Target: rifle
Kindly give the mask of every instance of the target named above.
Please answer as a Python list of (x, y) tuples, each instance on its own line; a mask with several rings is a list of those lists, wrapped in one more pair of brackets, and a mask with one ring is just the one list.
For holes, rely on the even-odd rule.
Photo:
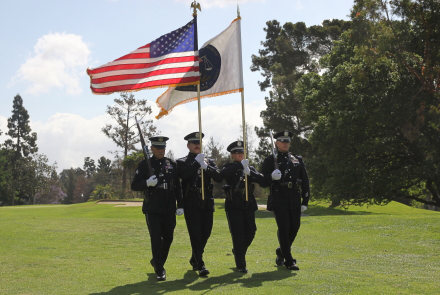
[(277, 158), (277, 154), (278, 152), (275, 145), (272, 133), (272, 131), (269, 131), (272, 147), (272, 151), (274, 159), (274, 163), (275, 169), (279, 169)]
[(142, 149), (145, 159), (147, 163), (149, 173), (150, 177), (154, 175), (154, 173), (152, 167), (147, 145), (145, 143), (140, 126), (136, 117), (135, 115), (135, 118), (137, 126), (139, 133), (140, 138), (142, 147)]

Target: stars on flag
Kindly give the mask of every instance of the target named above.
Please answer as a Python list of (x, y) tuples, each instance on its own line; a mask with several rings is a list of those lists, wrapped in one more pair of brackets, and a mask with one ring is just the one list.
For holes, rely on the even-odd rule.
[(150, 51), (151, 57), (158, 57), (167, 54), (194, 50), (195, 46), (194, 41), (194, 21), (191, 21), (188, 25), (180, 28), (167, 34), (162, 36), (151, 43), (152, 53)]

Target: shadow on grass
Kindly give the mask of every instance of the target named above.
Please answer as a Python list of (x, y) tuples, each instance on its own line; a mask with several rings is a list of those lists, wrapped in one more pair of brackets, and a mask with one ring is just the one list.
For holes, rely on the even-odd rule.
[(249, 288), (261, 287), (264, 282), (271, 282), (283, 280), (290, 277), (295, 277), (297, 274), (288, 270), (283, 267), (276, 269), (277, 270), (260, 273), (241, 274), (231, 267), (232, 272), (219, 276), (209, 276), (205, 278), (200, 278), (196, 272), (190, 270), (185, 273), (183, 279), (171, 281), (157, 282), (155, 274), (148, 274), (148, 280), (132, 284), (116, 287), (106, 292), (96, 293), (92, 293), (89, 295), (120, 295), (143, 294), (164, 294), (181, 290), (189, 290), (199, 292), (207, 291), (207, 292), (227, 286), (229, 287), (234, 285)]

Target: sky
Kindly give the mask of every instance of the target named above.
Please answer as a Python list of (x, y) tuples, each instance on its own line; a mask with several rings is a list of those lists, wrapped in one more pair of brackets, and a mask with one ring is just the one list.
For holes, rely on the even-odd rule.
[[(7, 120), (11, 115), (13, 99), (18, 93), (23, 99), (24, 105), (30, 116), (30, 125), (33, 132), (37, 132), (39, 153), (45, 154), (49, 159), (49, 164), (57, 163), (58, 171), (72, 167), (82, 167), (86, 156), (96, 160), (102, 156), (113, 159), (111, 152), (120, 149), (100, 130), (112, 120), (105, 112), (108, 105), (113, 105), (113, 101), (120, 94), (102, 95), (92, 95), (90, 88), (90, 81), (85, 69), (96, 67), (120, 57), (185, 24), (192, 19), (191, 0), (59, 0), (0, 0), (0, 131), (4, 132), (0, 137), (0, 143), (7, 139)], [(252, 55), (257, 55), (265, 36), (266, 22), (274, 19), (282, 23), (303, 21), (307, 26), (318, 25), (325, 19), (347, 19), (354, 0), (200, 0), (202, 11), (198, 13), (198, 34), (199, 46), (224, 30), (237, 16), (237, 4), (241, 15), (245, 112), (247, 123), (252, 126), (262, 126), (260, 113), (265, 107), (266, 92), (261, 92), (258, 83), (262, 78), (261, 74), (250, 70)], [(201, 100), (202, 130), (206, 139), (211, 137), (225, 148), (240, 136), (241, 114), (241, 94), (237, 93)], [(161, 134), (170, 138), (167, 145), (167, 151), (171, 149), (176, 157), (185, 156), (188, 151), (183, 136), (198, 130), (197, 101), (176, 107), (170, 114), (159, 120), (153, 118), (159, 113), (155, 101), (167, 88), (134, 92), (135, 98), (148, 100), (153, 112), (151, 117)]]

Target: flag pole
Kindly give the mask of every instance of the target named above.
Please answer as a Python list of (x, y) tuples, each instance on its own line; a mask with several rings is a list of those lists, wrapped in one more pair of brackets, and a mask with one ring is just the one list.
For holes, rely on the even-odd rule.
[[(244, 87), (241, 92), (241, 96), (242, 114), (242, 122), (243, 136), (244, 156), (245, 160), (247, 157), (247, 128), (245, 120), (245, 114), (244, 93)], [(242, 55), (241, 44), (241, 25), (240, 27), (239, 34), (240, 54), (240, 63), (241, 71), (239, 72), (243, 73), (242, 66), (242, 58), (241, 53)], [(245, 176), (245, 185), (246, 201), (247, 203), (249, 197), (248, 184), (248, 179), (247, 175), (243, 175)], [(241, 19), (239, 8), (239, 6), (237, 3), (237, 18)]]
[[(203, 153), (202, 136), (202, 132), (201, 111), (200, 90), (200, 81), (199, 79), (199, 84), (197, 84), (197, 88), (198, 108), (198, 115), (199, 133), (200, 149), (200, 153)], [(195, 1), (191, 3), (191, 7), (193, 10), (193, 17), (194, 17), (196, 21), (195, 31), (195, 44), (197, 44), (197, 48), (194, 49), (198, 51), (198, 41), (197, 20), (197, 10), (198, 8), (201, 12), (201, 8), (200, 4)], [(204, 176), (203, 169), (201, 169), (201, 185), (202, 201), (204, 201)]]

